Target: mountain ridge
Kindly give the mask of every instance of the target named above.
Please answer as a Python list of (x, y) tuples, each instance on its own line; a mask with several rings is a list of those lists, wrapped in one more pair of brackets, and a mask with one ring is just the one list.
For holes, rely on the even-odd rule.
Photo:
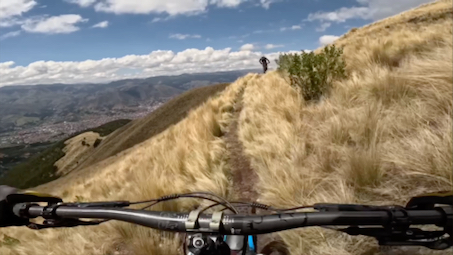
[[(243, 75), (246, 71), (231, 71), (229, 72), (186, 74), (171, 76), (159, 76), (140, 79), (128, 79), (99, 84), (52, 84), (30, 85), (17, 85), (0, 87), (0, 133), (15, 130), (20, 130), (64, 121), (75, 122), (99, 116), (117, 116), (117, 118), (133, 118), (132, 114), (138, 112), (147, 113), (162, 103), (185, 91), (202, 86), (231, 82)], [(97, 122), (95, 126), (101, 124)]]

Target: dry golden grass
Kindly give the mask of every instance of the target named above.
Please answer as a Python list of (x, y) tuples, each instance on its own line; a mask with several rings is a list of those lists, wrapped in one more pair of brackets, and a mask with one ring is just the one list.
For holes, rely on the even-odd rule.
[[(240, 137), (244, 144), (245, 150), (259, 176), (258, 191), (261, 195), (260, 202), (284, 207), (323, 202), (379, 204), (403, 204), (416, 194), (441, 190), (451, 190), (453, 182), (452, 119), (453, 78), (451, 16), (421, 29), (394, 31), (357, 40), (352, 36), (335, 43), (344, 46), (350, 78), (335, 84), (331, 95), (318, 104), (305, 104), (302, 99), (283, 78), (275, 73), (269, 73), (246, 87), (240, 125)], [(388, 254), (379, 250), (373, 238), (353, 237), (318, 228), (311, 228), (279, 232), (294, 254)], [(425, 249), (395, 249), (393, 254), (451, 254), (452, 250), (436, 252)], [(443, 1), (435, 5), (428, 5), (428, 11), (449, 5), (451, 14), (452, 1)], [(363, 30), (385, 31), (375, 24)], [(423, 13), (415, 10), (417, 16)], [(401, 17), (410, 18), (407, 13)]]
[(140, 119), (134, 120), (105, 138), (96, 150), (75, 169), (75, 171), (91, 166), (101, 161), (117, 154), (137, 144), (145, 141), (165, 130), (170, 126), (175, 124), (185, 118), (190, 110), (200, 105), (210, 97), (224, 90), (227, 84), (218, 84), (214, 85), (201, 87), (190, 90), (183, 93), (170, 100), (154, 111), (145, 117)]
[[(221, 137), (231, 120), (233, 107), (239, 91), (245, 88), (243, 106), (239, 121), (239, 136), (244, 145), (244, 149), (259, 177), (257, 186), (260, 202), (282, 207), (323, 202), (381, 204), (403, 204), (415, 194), (452, 188), (452, 96), (452, 20), (451, 16), (452, 0), (428, 5), (360, 29), (337, 41), (337, 45), (344, 45), (350, 78), (334, 84), (333, 92), (319, 104), (306, 104), (297, 92), (281, 77), (273, 71), (263, 76), (249, 75), (232, 84), (221, 94), (192, 111), (185, 119), (156, 136), (88, 168), (67, 175), (38, 189), (61, 196), (66, 200), (108, 200), (121, 199), (136, 200), (153, 198), (174, 193), (194, 191), (210, 191), (231, 199), (231, 184), (225, 143)], [(179, 236), (124, 223), (112, 222), (101, 226), (39, 231), (34, 231), (23, 228), (0, 229), (0, 240), (4, 234), (21, 240), (21, 244), (0, 247), (0, 254), (178, 254)], [(378, 249), (375, 241), (370, 238), (349, 236), (318, 228), (310, 228), (279, 232), (294, 254), (328, 255), (377, 254), (389, 254)], [(157, 205), (156, 210), (188, 210), (200, 203), (191, 199)], [(436, 252), (425, 249), (396, 250), (391, 254), (451, 254), (451, 250)]]
[(55, 162), (54, 166), (58, 167), (57, 174), (64, 175), (68, 173), (78, 166), (78, 164), (84, 160), (93, 152), (96, 139), (101, 139), (100, 135), (97, 133), (90, 131), (91, 132), (86, 132), (65, 141), (65, 146), (62, 151), (66, 154), (62, 158)]

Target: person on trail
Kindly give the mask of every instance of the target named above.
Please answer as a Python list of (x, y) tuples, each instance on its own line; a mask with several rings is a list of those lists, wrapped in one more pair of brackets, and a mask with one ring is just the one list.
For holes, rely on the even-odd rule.
[(268, 68), (267, 66), (270, 62), (264, 55), (262, 58), (261, 57), (259, 61), (261, 65), (262, 63), (263, 69), (263, 71), (265, 74)]

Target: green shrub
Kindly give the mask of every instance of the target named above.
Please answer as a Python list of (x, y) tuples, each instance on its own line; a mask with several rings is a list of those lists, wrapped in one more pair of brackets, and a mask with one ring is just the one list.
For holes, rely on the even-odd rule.
[(321, 53), (317, 54), (313, 52), (307, 53), (303, 51), (299, 53), (281, 54), (277, 62), (279, 71), (284, 72), (288, 75), (292, 86), (296, 87), (302, 94), (306, 101), (316, 101), (329, 92), (332, 86), (332, 82), (336, 79), (346, 78), (344, 59), (342, 57), (343, 51), (341, 48), (337, 48), (333, 45), (324, 48)]

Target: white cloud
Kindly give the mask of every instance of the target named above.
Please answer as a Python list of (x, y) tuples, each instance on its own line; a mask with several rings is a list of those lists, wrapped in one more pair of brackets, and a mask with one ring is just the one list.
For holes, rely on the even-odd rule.
[(21, 23), (18, 19), (21, 15), (33, 9), (37, 4), (37, 2), (33, 0), (0, 0), (0, 27), (7, 27), (17, 25)]
[(165, 19), (158, 17), (154, 17), (156, 18), (152, 18), (154, 19), (150, 22), (153, 23), (159, 22), (164, 20)]
[[(264, 8), (269, 9), (271, 4), (283, 0), (164, 0), (88, 0), (64, 0), (67, 2), (77, 4), (82, 7), (93, 6), (96, 11), (113, 13), (118, 14), (123, 14), (127, 13), (136, 14), (165, 13), (171, 16), (180, 15), (193, 15), (205, 12), (210, 6), (214, 6), (222, 8), (235, 8), (241, 5), (242, 3), (251, 1)], [(159, 17), (155, 20), (161, 20)]]
[(109, 23), (108, 21), (104, 21), (100, 22), (92, 26), (94, 28), (104, 28), (108, 27)]
[(294, 25), (290, 27), (284, 27), (280, 28), (280, 31), (295, 30), (299, 30), (303, 28), (299, 25)]
[[(79, 62), (69, 61), (62, 62), (52, 61), (40, 61), (34, 62), (26, 66), (16, 66), (12, 61), (0, 63), (0, 86), (15, 85), (61, 83), (104, 82), (121, 79), (130, 78), (141, 78), (162, 75), (176, 75), (186, 73), (228, 71), (245, 69), (260, 68), (258, 60), (262, 55), (262, 52), (244, 51), (231, 51), (231, 48), (220, 49), (216, 50), (210, 47), (203, 49), (187, 49), (181, 52), (176, 53), (172, 51), (154, 51), (147, 55), (129, 55), (119, 58), (106, 58), (98, 60), (87, 60)], [(271, 60), (278, 58), (279, 52), (274, 52), (265, 55)], [(133, 70), (132, 74), (125, 74), (119, 71), (126, 69)]]
[(164, 0), (166, 1), (158, 0), (146, 0), (148, 1), (140, 0), (102, 0), (94, 5), (96, 11), (109, 12), (117, 14), (131, 13), (138, 14), (161, 13), (166, 13), (170, 15), (177, 15), (184, 14), (189, 15), (202, 13), (206, 11), (209, 5), (214, 5), (220, 7), (234, 8), (247, 0)]
[(194, 38), (198, 39), (202, 37), (201, 36), (196, 34), (192, 35), (188, 34), (182, 34), (176, 33), (178, 34), (172, 34), (168, 37), (172, 39), (184, 40), (190, 38)]
[(263, 8), (268, 9), (269, 9), (271, 4), (274, 3), (281, 1), (279, 0), (260, 0), (260, 3)]
[(319, 20), (323, 21), (327, 21), (344, 22), (349, 19), (356, 18), (369, 19), (369, 9), (365, 7), (357, 7), (347, 8), (343, 7), (333, 12), (320, 12), (309, 14), (308, 19), (310, 21)]
[(81, 7), (88, 7), (92, 5), (97, 1), (95, 0), (64, 0), (70, 3), (76, 4), (80, 6)]
[(240, 47), (240, 51), (251, 51), (256, 47), (252, 44), (245, 44)]
[(281, 45), (267, 44), (265, 47), (265, 49), (271, 49), (284, 47), (284, 45), (279, 44)]
[(239, 6), (242, 2), (245, 2), (242, 0), (211, 0), (210, 2), (211, 4), (215, 4), (220, 7), (230, 7), (230, 8)]
[(168, 16), (166, 17), (156, 17), (152, 19), (151, 23), (164, 22), (175, 18), (177, 16)]
[(3, 0), (1, 1), (0, 10), (0, 19), (6, 19), (15, 16), (19, 16), (29, 11), (37, 4), (36, 1), (32, 0)]
[(57, 34), (60, 33), (66, 34), (64, 33), (71, 33), (79, 30), (79, 27), (76, 26), (77, 23), (85, 22), (89, 19), (83, 19), (80, 15), (72, 14), (66, 14), (62, 15), (50, 17), (40, 17), (32, 19), (27, 19), (21, 27), (21, 28), (27, 32), (34, 33)]
[(316, 31), (320, 32), (324, 32), (325, 30), (331, 26), (331, 23), (327, 22), (322, 23), (317, 29), (316, 27)]
[(325, 46), (332, 43), (339, 38), (340, 38), (339, 36), (329, 35), (324, 35), (319, 38), (319, 43), (323, 46)]
[(366, 20), (377, 20), (385, 18), (402, 12), (407, 10), (418, 6), (422, 4), (432, 2), (432, 0), (361, 0), (356, 0), (361, 7), (356, 7), (356, 6), (348, 8), (344, 7), (332, 12), (321, 12), (313, 13), (309, 14), (307, 20), (310, 21), (318, 20), (323, 21), (340, 22), (344, 22), (349, 19), (353, 19), (358, 18)]
[(19, 30), (15, 31), (12, 31), (4, 34), (0, 36), (0, 40), (2, 40), (13, 37), (19, 36), (21, 33), (21, 31)]

